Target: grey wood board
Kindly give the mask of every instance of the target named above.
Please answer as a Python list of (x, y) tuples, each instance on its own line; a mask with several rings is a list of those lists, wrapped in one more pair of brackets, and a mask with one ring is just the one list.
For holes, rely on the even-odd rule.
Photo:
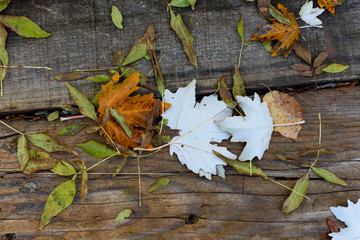
[[(240, 38), (235, 27), (240, 19), (239, 12), (243, 12), (245, 23), (245, 36), (248, 41), (258, 26), (268, 22), (259, 16), (255, 3), (231, 0), (221, 1), (198, 1), (195, 12), (189, 8), (183, 9), (174, 8), (175, 12), (180, 13), (194, 36), (194, 47), (198, 58), (199, 68), (195, 69), (188, 61), (181, 44), (169, 25), (170, 17), (166, 10), (166, 2), (145, 0), (139, 1), (113, 1), (87, 0), (81, 1), (40, 0), (36, 1), (13, 1), (2, 13), (10, 15), (25, 15), (52, 34), (48, 39), (26, 39), (10, 31), (7, 42), (7, 48), (10, 58), (10, 65), (53, 66), (53, 71), (42, 70), (10, 69), (4, 83), (4, 98), (0, 99), (0, 112), (14, 112), (57, 107), (61, 104), (73, 103), (63, 82), (56, 81), (53, 77), (56, 73), (71, 71), (75, 69), (89, 69), (115, 66), (110, 53), (124, 46), (126, 55), (138, 37), (142, 36), (150, 23), (154, 23), (156, 31), (160, 34), (157, 40), (158, 56), (166, 55), (160, 63), (165, 79), (166, 87), (173, 91), (179, 87), (187, 85), (193, 78), (197, 79), (198, 93), (207, 94), (216, 91), (216, 80), (224, 73), (232, 74), (234, 65), (238, 62), (240, 47)], [(350, 69), (338, 74), (322, 74), (317, 79), (318, 83), (351, 80), (357, 79), (360, 72), (359, 59), (360, 53), (359, 22), (358, 15), (360, 8), (356, 0), (349, 0), (337, 7), (335, 17), (326, 12), (319, 17), (323, 22), (324, 28), (303, 28), (302, 33), (307, 40), (305, 44), (315, 56), (320, 52), (325, 50), (330, 54), (327, 63), (333, 62), (350, 65)], [(244, 48), (241, 64), (241, 72), (247, 89), (254, 90), (264, 88), (258, 84), (263, 83), (271, 87), (294, 86), (313, 84), (314, 79), (299, 76), (297, 72), (291, 69), (290, 65), (302, 61), (292, 54), (288, 57), (271, 57), (259, 41), (255, 41)], [(99, 89), (101, 85), (84, 80), (71, 83), (91, 99)], [(119, 31), (111, 21), (110, 14), (112, 5), (118, 6), (124, 17), (124, 29)], [(292, 11), (297, 13), (303, 3), (299, 1), (282, 1)], [(136, 67), (147, 75), (152, 67), (149, 61), (142, 60)], [(96, 73), (83, 73), (88, 77)], [(300, 26), (306, 24), (299, 19)]]

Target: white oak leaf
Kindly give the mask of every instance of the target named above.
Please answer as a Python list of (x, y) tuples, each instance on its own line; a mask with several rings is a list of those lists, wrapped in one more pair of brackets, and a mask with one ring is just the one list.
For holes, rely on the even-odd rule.
[(340, 232), (334, 232), (329, 234), (329, 236), (331, 236), (333, 240), (347, 240), (360, 239), (360, 198), (356, 204), (355, 204), (349, 200), (348, 201), (348, 207), (329, 207), (332, 212), (336, 217), (347, 225), (347, 228), (342, 228), (341, 227)]
[(271, 116), (266, 102), (261, 102), (259, 96), (255, 93), (253, 101), (248, 97), (237, 96), (236, 99), (245, 113), (245, 117), (240, 116), (228, 117), (217, 123), (221, 130), (228, 132), (232, 135), (231, 142), (246, 142), (246, 145), (238, 159), (241, 161), (251, 160), (255, 157), (261, 159), (266, 149), (268, 149), (273, 129), (273, 120)]
[(320, 19), (316, 18), (326, 10), (316, 7), (318, 8), (313, 8), (313, 1), (309, 1), (303, 5), (301, 9), (299, 14), (301, 19), (309, 25), (315, 27), (322, 27), (322, 22)]
[(172, 93), (168, 90), (165, 90), (164, 101), (172, 105), (163, 115), (163, 119), (168, 119), (168, 126), (174, 129), (180, 130), (179, 136), (174, 138), (170, 143), (170, 154), (176, 153), (181, 163), (186, 165), (188, 169), (201, 176), (205, 176), (207, 179), (211, 179), (211, 175), (217, 175), (224, 178), (225, 176), (223, 166), (227, 164), (225, 163), (212, 152), (216, 151), (229, 158), (234, 159), (237, 157), (224, 147), (220, 147), (209, 142), (220, 142), (230, 136), (229, 134), (220, 130), (213, 121), (219, 121), (232, 114), (232, 110), (228, 108), (224, 102), (218, 100), (218, 95), (205, 96), (200, 103), (197, 103), (195, 97), (195, 88), (196, 80), (193, 80), (187, 87), (178, 89), (176, 93)]

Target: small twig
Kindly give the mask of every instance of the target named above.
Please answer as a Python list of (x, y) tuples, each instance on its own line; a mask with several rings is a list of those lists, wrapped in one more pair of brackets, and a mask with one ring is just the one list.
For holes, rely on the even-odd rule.
[(52, 68), (48, 67), (32, 66), (14, 66), (4, 65), (0, 65), (0, 68), (17, 68), (21, 69), (19, 68), (30, 69), (42, 69), (49, 70), (53, 70)]
[(1, 120), (0, 119), (0, 123), (4, 125), (10, 129), (16, 132), (17, 133), (22, 134), (20, 135), (25, 135), (25, 134), (19, 131), (7, 124)]
[(105, 68), (97, 69), (74, 69), (74, 71), (79, 72), (86, 72), (101, 71), (105, 71), (119, 68), (118, 66), (116, 67)]

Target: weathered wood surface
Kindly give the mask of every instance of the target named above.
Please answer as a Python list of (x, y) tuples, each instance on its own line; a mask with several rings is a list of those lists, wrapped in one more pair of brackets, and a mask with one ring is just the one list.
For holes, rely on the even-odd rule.
[[(199, 68), (195, 69), (189, 63), (177, 38), (169, 26), (169, 18), (164, 1), (160, 1), (90, 0), (79, 1), (61, 0), (48, 1), (44, 0), (28, 1), (13, 1), (3, 13), (10, 15), (25, 15), (37, 23), (45, 30), (53, 34), (47, 39), (27, 39), (10, 32), (6, 43), (10, 58), (10, 65), (52, 66), (54, 71), (38, 70), (10, 69), (4, 83), (4, 98), (0, 100), (0, 112), (11, 112), (56, 107), (61, 104), (72, 102), (63, 83), (58, 82), (51, 77), (47, 78), (48, 74), (54, 75), (60, 72), (71, 71), (76, 68), (80, 69), (99, 68), (114, 66), (111, 53), (123, 46), (127, 54), (138, 37), (142, 36), (150, 23), (154, 23), (159, 36), (157, 40), (157, 47), (160, 56), (165, 55), (164, 60), (160, 62), (168, 89), (174, 90), (189, 83), (193, 78), (198, 79), (198, 92), (205, 93), (213, 92), (216, 88), (216, 80), (224, 73), (233, 73), (233, 66), (237, 63), (240, 46), (240, 39), (235, 28), (240, 18), (238, 12), (244, 13), (247, 40), (257, 31), (257, 27), (267, 22), (258, 15), (255, 3), (237, 0), (210, 0), (198, 1), (195, 12), (189, 8), (178, 10), (191, 30), (195, 40), (195, 51), (198, 57)], [(359, 58), (360, 54), (359, 17), (360, 7), (357, 0), (346, 0), (344, 4), (336, 8), (336, 13), (334, 17), (327, 12), (320, 16), (325, 28), (304, 28), (301, 33), (307, 40), (306, 44), (314, 56), (325, 50), (330, 54), (327, 63), (335, 62), (350, 65), (350, 69), (340, 74), (324, 74), (318, 77), (318, 82), (330, 82), (356, 79), (360, 74)], [(241, 70), (247, 89), (258, 89), (260, 82), (272, 87), (305, 85), (313, 84), (314, 79), (299, 76), (297, 72), (291, 69), (290, 65), (302, 61), (292, 54), (286, 59), (282, 57), (271, 58), (260, 42), (255, 42), (244, 48)], [(73, 84), (89, 97), (94, 96), (101, 86), (81, 79)], [(111, 23), (110, 14), (112, 5), (117, 5), (124, 16), (124, 29), (120, 31)], [(297, 14), (303, 1), (288, 0), (283, 2), (292, 11)], [(137, 67), (147, 74), (151, 68), (149, 61), (143, 60)], [(300, 19), (300, 25), (306, 25)], [(191, 17), (193, 24), (188, 24)]]
[[(226, 180), (216, 177), (209, 181), (194, 174), (181, 165), (175, 156), (169, 157), (167, 148), (141, 160), (143, 198), (142, 207), (138, 207), (137, 159), (130, 159), (123, 170), (124, 175), (110, 177), (120, 159), (112, 159), (94, 169), (89, 180), (89, 196), (81, 203), (77, 194), (73, 204), (59, 215), (42, 231), (37, 230), (41, 214), (48, 196), (55, 187), (68, 179), (46, 172), (27, 175), (18, 172), (2, 171), (3, 176), (0, 180), (0, 234), (15, 233), (18, 239), (216, 239), (327, 239), (328, 229), (326, 223), (326, 218), (336, 219), (329, 210), (330, 206), (347, 205), (346, 199), (356, 202), (360, 195), (359, 158), (360, 132), (360, 86), (345, 92), (333, 89), (304, 92), (296, 96), (303, 106), (305, 123), (296, 143), (282, 137), (274, 133), (268, 150), (261, 161), (254, 161), (254, 164), (264, 169), (269, 176), (286, 185), (292, 187), (297, 179), (308, 170), (277, 160), (277, 154), (288, 155), (298, 155), (305, 151), (317, 148), (319, 130), (318, 113), (322, 115), (322, 148), (327, 149), (320, 156), (317, 166), (330, 170), (342, 177), (349, 186), (344, 187), (328, 183), (314, 174), (310, 175), (310, 186), (307, 194), (312, 200), (305, 200), (300, 208), (289, 214), (281, 214), (282, 204), (290, 192), (275, 184), (257, 177), (243, 176), (236, 173), (233, 169), (226, 167)], [(43, 132), (55, 137), (61, 143), (71, 145), (91, 139), (101, 141), (101, 137), (95, 134), (89, 135), (82, 132), (74, 137), (56, 136), (56, 132), (73, 123), (91, 125), (93, 121), (83, 119), (70, 122), (27, 122), (23, 120), (17, 120), (9, 123), (14, 127), (29, 134)], [(0, 169), (13, 169), (18, 167), (16, 156), (16, 142), (19, 136), (0, 124)], [(169, 177), (171, 181), (163, 190), (148, 194), (147, 190), (159, 176)], [(119, 211), (129, 207), (135, 212), (129, 219), (119, 222), (113, 220)], [(86, 165), (90, 166), (98, 161), (78, 149), (79, 158), (86, 160)], [(311, 164), (316, 157), (314, 153), (298, 158), (298, 163)], [(58, 153), (51, 156), (68, 161), (76, 157), (67, 153)], [(224, 143), (232, 152), (239, 153), (241, 149), (241, 144)], [(197, 215), (198, 220), (186, 225), (185, 220)], [(339, 226), (343, 226), (340, 222), (336, 221)]]

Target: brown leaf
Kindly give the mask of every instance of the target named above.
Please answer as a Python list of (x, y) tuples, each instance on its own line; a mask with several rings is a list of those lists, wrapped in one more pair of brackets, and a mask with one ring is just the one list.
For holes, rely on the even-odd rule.
[(300, 75), (308, 77), (312, 77), (313, 76), (313, 72), (310, 70), (308, 71), (302, 72)]
[(266, 42), (270, 40), (275, 40), (279, 41), (273, 46), (271, 56), (277, 56), (283, 54), (286, 58), (290, 54), (292, 49), (294, 45), (298, 40), (300, 31), (298, 23), (296, 21), (294, 14), (287, 11), (287, 9), (283, 5), (279, 3), (278, 6), (279, 11), (283, 14), (285, 18), (289, 19), (291, 25), (286, 24), (275, 21), (271, 24), (267, 24), (259, 27), (259, 31), (252, 36), (251, 40), (259, 40), (263, 42)]
[(327, 224), (330, 230), (330, 232), (338, 232), (340, 231), (338, 227), (337, 228), (335, 224), (331, 219), (327, 219)]
[(228, 91), (227, 82), (227, 75), (226, 73), (221, 76), (222, 77), (218, 80), (218, 84), (219, 94), (221, 98), (228, 106), (233, 107), (234, 107), (232, 96), (229, 90)]
[(49, 158), (51, 157), (47, 154), (43, 152), (37, 152), (36, 154), (34, 150), (31, 150), (30, 156), (32, 156), (28, 162), (26, 166), (23, 171), (26, 174), (31, 174), (41, 170), (48, 170), (52, 168), (56, 165), (57, 161), (55, 159)]
[(295, 54), (306, 62), (310, 65), (312, 64), (311, 54), (309, 50), (304, 46), (299, 43), (296, 43), (294, 46)]
[[(283, 124), (294, 123), (299, 122), (303, 120), (303, 114), (302, 107), (295, 98), (285, 93), (277, 91), (271, 91), (264, 96), (263, 101), (266, 101), (269, 108), (270, 114), (272, 116), (274, 124)], [(278, 132), (285, 137), (292, 138), (290, 139), (296, 140), (297, 136), (301, 129), (301, 124), (295, 125), (274, 127), (274, 131)]]
[(323, 64), (319, 66), (314, 70), (316, 71), (314, 71), (316, 75), (322, 74), (323, 72), (323, 67), (324, 69), (327, 65), (328, 64)]
[(298, 63), (294, 64), (290, 67), (297, 71), (302, 71), (300, 72), (304, 71), (308, 71), (311, 70), (311, 66), (310, 66), (306, 64), (301, 63)]
[(313, 68), (315, 68), (315, 69), (323, 63), (326, 59), (328, 55), (328, 53), (326, 52), (323, 52), (319, 53), (317, 57), (314, 59)]
[(80, 79), (84, 78), (85, 77), (81, 75), (81, 74), (73, 72), (62, 72), (64, 73), (60, 73), (53, 77), (56, 79), (56, 80), (64, 82), (77, 80)]

